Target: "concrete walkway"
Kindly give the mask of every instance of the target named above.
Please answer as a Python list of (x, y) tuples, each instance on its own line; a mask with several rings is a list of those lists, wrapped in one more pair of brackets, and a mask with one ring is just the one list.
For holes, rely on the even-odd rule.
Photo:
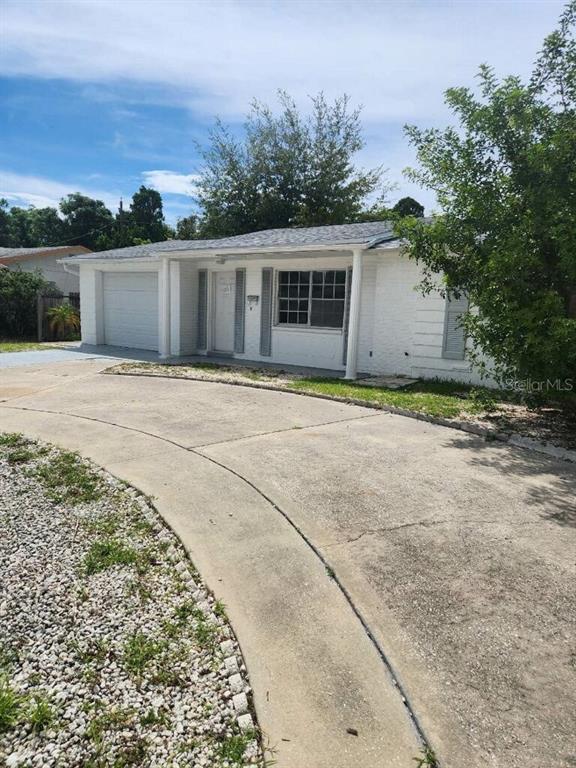
[(0, 429), (18, 430), (78, 450), (156, 498), (159, 510), (182, 538), (213, 591), (225, 602), (247, 659), (260, 720), (283, 768), (364, 768), (412, 765), (419, 748), (418, 736), (384, 662), (389, 661), (444, 768), (568, 768), (576, 752), (576, 669), (573, 664), (576, 526), (576, 467), (509, 446), (491, 444), (457, 431), (367, 409), (295, 395), (204, 382), (98, 375), (110, 361), (89, 361), (0, 371)]
[[(182, 420), (184, 387), (165, 387), (162, 382), (95, 375), (106, 363), (93, 360), (82, 365), (70, 364), (0, 374), (0, 431), (17, 431), (78, 451), (153, 497), (160, 512), (183, 541), (197, 567), (218, 598), (224, 602), (246, 658), (259, 721), (280, 768), (343, 768), (378, 765), (407, 768), (422, 746), (404, 703), (377, 651), (354, 612), (320, 560), (281, 514), (255, 489), (234, 474), (195, 452), (193, 446), (211, 442), (225, 433), (232, 440), (248, 431), (269, 432), (308, 424), (371, 417), (372, 412), (311, 401), (300, 415), (280, 402), (267, 413), (258, 408), (233, 407), (228, 423), (213, 423), (208, 412), (199, 421)], [(161, 420), (146, 411), (151, 398), (161, 405)], [(231, 391), (230, 402), (239, 395)]]

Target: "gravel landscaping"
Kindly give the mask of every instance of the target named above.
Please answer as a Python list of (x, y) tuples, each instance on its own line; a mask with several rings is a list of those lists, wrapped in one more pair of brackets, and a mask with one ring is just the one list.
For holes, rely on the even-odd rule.
[(57, 767), (102, 768), (132, 766), (171, 768), (225, 768), (265, 764), (250, 709), (250, 694), (239, 648), (226, 619), (225, 607), (213, 599), (194, 571), (175, 535), (163, 525), (147, 498), (75, 455), (13, 435), (0, 434), (0, 763), (10, 768)]

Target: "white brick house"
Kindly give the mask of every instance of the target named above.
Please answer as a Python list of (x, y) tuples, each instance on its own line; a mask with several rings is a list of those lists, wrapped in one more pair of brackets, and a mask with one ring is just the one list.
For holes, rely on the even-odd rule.
[(474, 381), (480, 380), (464, 357), (465, 339), (458, 322), (463, 303), (446, 301), (440, 294), (423, 296), (415, 289), (422, 275), (415, 262), (402, 255), (400, 245), (386, 221), (322, 227), (273, 230), (210, 241), (173, 241), (76, 256), (65, 261), (78, 267), (83, 311), (82, 341), (90, 346), (103, 344), (157, 350), (161, 358), (194, 354), (218, 354), (246, 360), (308, 366), (345, 372), (349, 379), (362, 372)]

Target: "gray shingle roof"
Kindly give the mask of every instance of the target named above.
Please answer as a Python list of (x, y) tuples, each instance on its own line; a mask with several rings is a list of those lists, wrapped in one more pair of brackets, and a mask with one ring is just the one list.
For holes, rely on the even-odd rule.
[(161, 253), (184, 251), (211, 251), (220, 252), (225, 250), (274, 248), (306, 246), (325, 245), (366, 244), (377, 238), (385, 240), (394, 239), (391, 222), (381, 221), (306, 228), (290, 228), (267, 230), (242, 235), (211, 240), (173, 240), (81, 255), (73, 258), (77, 260), (104, 259), (153, 258)]

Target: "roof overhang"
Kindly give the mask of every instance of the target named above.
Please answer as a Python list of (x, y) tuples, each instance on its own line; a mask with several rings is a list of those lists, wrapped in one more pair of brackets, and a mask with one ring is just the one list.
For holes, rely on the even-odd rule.
[(97, 255), (85, 258), (73, 256), (59, 261), (69, 263), (97, 265), (112, 264), (136, 264), (156, 262), (167, 260), (191, 260), (201, 262), (218, 262), (223, 263), (229, 260), (268, 259), (273, 258), (284, 259), (302, 256), (313, 258), (320, 258), (329, 254), (335, 256), (340, 255), (345, 256), (356, 250), (365, 251), (377, 251), (384, 248), (388, 250), (399, 247), (400, 241), (395, 237), (388, 236), (384, 237), (380, 236), (368, 242), (358, 242), (303, 245), (280, 245), (264, 247), (205, 249), (192, 249), (188, 248), (159, 250), (148, 256), (108, 258), (99, 259)]

